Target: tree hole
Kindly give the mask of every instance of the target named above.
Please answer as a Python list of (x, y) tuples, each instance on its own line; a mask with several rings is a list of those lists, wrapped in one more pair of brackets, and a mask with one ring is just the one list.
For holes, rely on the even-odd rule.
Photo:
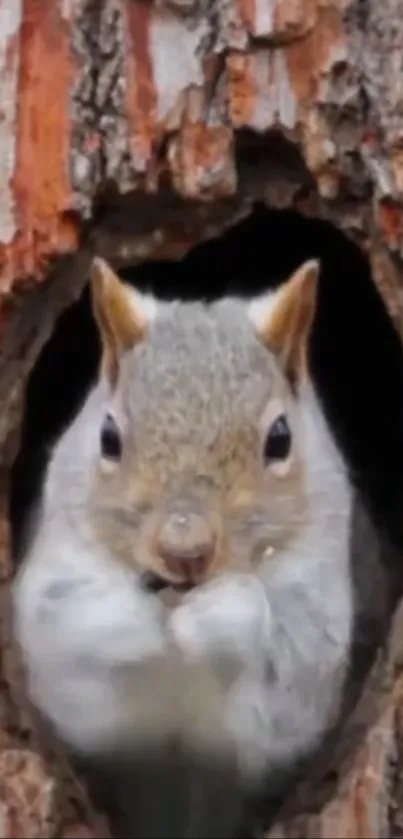
[[(366, 500), (368, 509), (385, 538), (401, 549), (403, 545), (403, 359), (400, 340), (381, 296), (373, 282), (368, 262), (362, 252), (337, 229), (325, 221), (308, 219), (293, 211), (272, 211), (258, 205), (249, 217), (221, 236), (194, 248), (179, 262), (150, 262), (120, 272), (123, 279), (162, 298), (203, 299), (210, 301), (228, 294), (249, 298), (281, 283), (306, 259), (319, 257), (322, 265), (318, 306), (310, 348), (312, 376), (332, 431), (343, 453), (353, 481)], [(52, 336), (43, 349), (29, 379), (20, 451), (12, 474), (11, 517), (15, 558), (18, 563), (23, 545), (23, 535), (30, 511), (39, 495), (49, 455), (53, 444), (77, 412), (97, 374), (100, 355), (100, 347), (87, 286), (79, 300), (60, 317)], [(354, 655), (362, 658), (362, 646)], [(369, 658), (361, 667), (361, 673), (369, 664)]]
[[(399, 545), (403, 544), (403, 361), (400, 340), (380, 295), (372, 280), (368, 262), (360, 249), (328, 222), (306, 218), (293, 211), (272, 211), (258, 205), (249, 217), (218, 238), (196, 246), (179, 262), (149, 262), (121, 272), (123, 279), (166, 299), (174, 298), (211, 300), (226, 294), (240, 295), (247, 298), (279, 285), (305, 258), (320, 257), (322, 266), (318, 309), (311, 343), (311, 366), (313, 378), (332, 429), (344, 453), (354, 482), (363, 492), (379, 526)], [(75, 414), (96, 376), (99, 359), (99, 341), (91, 310), (90, 295), (87, 287), (80, 300), (61, 316), (51, 338), (44, 348), (29, 378), (21, 447), (13, 473), (11, 511), (15, 549), (17, 555), (26, 514), (39, 491), (51, 446)]]

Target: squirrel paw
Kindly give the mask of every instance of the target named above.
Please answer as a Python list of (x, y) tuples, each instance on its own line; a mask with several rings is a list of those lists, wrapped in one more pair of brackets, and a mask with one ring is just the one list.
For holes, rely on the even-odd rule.
[(261, 659), (265, 643), (264, 639), (270, 631), (271, 621), (270, 607), (261, 584), (256, 578), (246, 574), (237, 574), (215, 580), (187, 595), (179, 606), (173, 612), (170, 619), (170, 628), (176, 643), (187, 656), (204, 657), (217, 664), (219, 669), (226, 664), (231, 664), (232, 679), (245, 667), (252, 665)]

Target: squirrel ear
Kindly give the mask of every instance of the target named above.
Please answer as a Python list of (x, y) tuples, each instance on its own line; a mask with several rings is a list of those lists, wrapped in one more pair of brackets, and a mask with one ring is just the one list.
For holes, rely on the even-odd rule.
[(103, 347), (103, 355), (102, 368), (113, 386), (116, 384), (119, 366), (119, 359), (122, 353), (131, 348), (145, 337), (148, 324), (155, 314), (156, 305), (154, 299), (138, 292), (130, 286), (122, 282), (109, 265), (102, 259), (96, 256), (92, 263), (90, 273), (93, 312), (99, 329)]
[(249, 315), (255, 327), (259, 340), (278, 356), (288, 378), (294, 384), (307, 374), (307, 345), (316, 309), (318, 282), (320, 271), (320, 261), (311, 260), (302, 264), (278, 290), (255, 300), (250, 304)]

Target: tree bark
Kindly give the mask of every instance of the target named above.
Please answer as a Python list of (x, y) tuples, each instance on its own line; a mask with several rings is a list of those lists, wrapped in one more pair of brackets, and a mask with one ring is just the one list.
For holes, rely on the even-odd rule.
[[(401, 280), (403, 246), (403, 0), (215, 0), (0, 0), (0, 399), (0, 562), (4, 616), (11, 570), (7, 501), (9, 471), (17, 451), (26, 379), (59, 314), (83, 290), (90, 256), (95, 250), (121, 266), (152, 258), (174, 258), (246, 215), (257, 198), (274, 207), (294, 207), (302, 213), (328, 218), (366, 249), (375, 275), (398, 327), (403, 323)], [(403, 788), (398, 774), (403, 764), (403, 686), (401, 664), (402, 615), (400, 611), (366, 687), (352, 723), (361, 730), (361, 739), (313, 798), (304, 784), (269, 833), (270, 837), (403, 837)], [(100, 836), (99, 821), (60, 757), (40, 755), (39, 742), (15, 692), (18, 675), (4, 620), (1, 693), (0, 773), (3, 792), (0, 808), (2, 836)]]

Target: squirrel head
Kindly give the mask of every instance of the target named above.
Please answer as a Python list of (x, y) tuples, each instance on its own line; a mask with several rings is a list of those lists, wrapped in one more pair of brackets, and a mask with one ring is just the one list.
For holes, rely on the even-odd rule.
[(294, 536), (306, 508), (304, 484), (304, 455), (298, 408), (300, 388), (307, 377), (307, 344), (316, 307), (319, 262), (306, 262), (278, 290), (248, 302), (227, 298), (210, 305), (201, 303), (161, 302), (123, 283), (103, 260), (96, 258), (92, 266), (91, 281), (94, 313), (99, 327), (103, 349), (101, 373), (109, 391), (104, 413), (99, 416), (99, 447), (94, 468), (90, 507), (91, 522), (98, 536), (114, 554), (140, 571), (148, 571), (173, 585), (195, 585), (227, 570), (249, 570), (272, 551), (282, 547)]

